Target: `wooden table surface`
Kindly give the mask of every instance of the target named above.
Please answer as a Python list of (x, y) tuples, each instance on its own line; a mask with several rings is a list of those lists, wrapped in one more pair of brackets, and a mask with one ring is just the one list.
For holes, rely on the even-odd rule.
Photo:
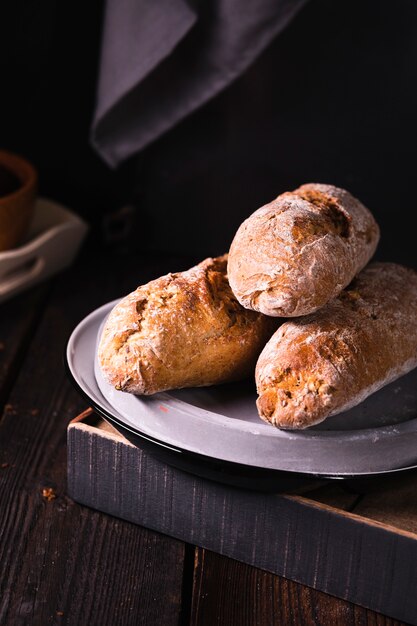
[(167, 272), (185, 270), (194, 260), (161, 256), (152, 259), (112, 252), (93, 251), (85, 246), (73, 266), (51, 280), (0, 305), (0, 396), (1, 410), (0, 433), (0, 625), (5, 626), (60, 624), (111, 626), (145, 624), (163, 626), (192, 624), (201, 626), (226, 625), (347, 624), (396, 625), (400, 622), (277, 576), (77, 504), (66, 494), (66, 431), (69, 421), (86, 408), (86, 403), (69, 382), (64, 366), (64, 351), (68, 337), (77, 323), (95, 308), (134, 289), (137, 285)]

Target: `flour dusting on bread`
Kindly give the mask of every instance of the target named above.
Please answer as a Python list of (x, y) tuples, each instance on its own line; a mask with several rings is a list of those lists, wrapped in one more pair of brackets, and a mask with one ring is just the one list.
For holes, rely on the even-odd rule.
[(176, 388), (211, 385), (240, 379), (253, 374), (256, 360), (265, 343), (277, 326), (275, 321), (263, 315), (243, 308), (232, 293), (227, 278), (227, 255), (206, 259), (194, 267), (184, 272), (168, 274), (139, 287), (120, 301), (110, 313), (101, 336), (98, 349), (99, 362), (104, 376), (116, 389), (139, 394), (152, 394), (159, 391)]
[(237, 231), (230, 248), (228, 266), (230, 285), (240, 303), (247, 308), (259, 311), (271, 316), (292, 317), (308, 314), (318, 310), (339, 293), (367, 263), (375, 252), (379, 239), (379, 228), (370, 211), (347, 191), (330, 185), (318, 184), (306, 184), (291, 192), (283, 193), (270, 203), (259, 209), (243, 222)]
[(417, 273), (400, 265), (391, 263), (372, 263), (363, 270), (345, 291), (319, 311), (311, 315), (284, 322), (271, 338), (260, 355), (256, 368), (256, 380), (259, 397), (257, 403), (261, 418), (280, 428), (300, 429), (318, 423), (330, 416), (351, 408), (382, 387), (417, 366)]

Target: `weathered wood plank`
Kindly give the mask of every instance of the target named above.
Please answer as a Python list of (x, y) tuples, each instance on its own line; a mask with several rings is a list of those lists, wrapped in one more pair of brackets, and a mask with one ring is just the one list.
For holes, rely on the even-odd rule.
[(400, 626), (404, 623), (299, 584), (200, 548), (196, 548), (193, 593), (191, 612), (191, 626), (211, 626), (215, 624), (233, 626), (277, 626), (302, 624), (306, 626), (327, 626), (331, 625), (346, 626), (365, 624), (377, 626)]
[(364, 494), (353, 509), (356, 514), (391, 525), (406, 531), (417, 533), (417, 474), (414, 472), (400, 475), (387, 476), (384, 481), (379, 483), (373, 487), (373, 489)]
[(338, 483), (334, 482), (330, 482), (329, 484), (313, 489), (308, 490), (302, 494), (305, 498), (326, 504), (335, 508), (348, 511), (352, 509), (357, 501), (359, 496), (356, 493), (347, 491)]
[(15, 534), (20, 531), (24, 537), (23, 545), (16, 545), (1, 557), (8, 576), (1, 590), (0, 621), (2, 625), (55, 623), (60, 614), (65, 615), (65, 623), (73, 625), (88, 624), (111, 626), (115, 624), (177, 624), (181, 606), (182, 565), (184, 546), (180, 543), (147, 530), (90, 510), (73, 503), (60, 494), (49, 502), (39, 494), (22, 494), (15, 503), (16, 514), (10, 512), (4, 535), (4, 541), (15, 541)]
[[(69, 428), (69, 461), (70, 491), (76, 499), (93, 507), (262, 569), (407, 622), (417, 623), (417, 603), (414, 592), (417, 582), (414, 564), (417, 557), (417, 535), (297, 495), (288, 496), (242, 490), (211, 482), (166, 465), (145, 451), (90, 425), (81, 423)], [(129, 487), (135, 485), (135, 492)]]

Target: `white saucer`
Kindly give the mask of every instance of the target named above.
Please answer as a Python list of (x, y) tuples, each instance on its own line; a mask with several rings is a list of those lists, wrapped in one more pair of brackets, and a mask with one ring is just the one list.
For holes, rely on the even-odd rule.
[(45, 198), (38, 198), (35, 207), (34, 216), (25, 240), (20, 246), (10, 250), (0, 252), (0, 302), (5, 300), (25, 289), (30, 287), (67, 267), (73, 260), (88, 230), (87, 224), (76, 214), (59, 204)]

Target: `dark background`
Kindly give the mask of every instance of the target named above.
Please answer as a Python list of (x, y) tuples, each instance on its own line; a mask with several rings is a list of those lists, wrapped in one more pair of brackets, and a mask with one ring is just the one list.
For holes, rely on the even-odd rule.
[[(282, 192), (305, 182), (327, 182), (347, 188), (372, 210), (381, 226), (381, 240), (376, 257), (417, 266), (415, 234), (411, 221), (417, 209), (414, 189), (417, 136), (417, 3), (413, 0), (386, 1), (366, 0), (310, 0), (289, 26), (236, 83), (154, 143), (112, 171), (88, 144), (94, 106), (103, 8), (103, 1), (64, 3), (51, 0), (15, 0), (0, 7), (0, 146), (30, 157), (40, 172), (40, 193), (70, 206), (91, 223), (90, 240), (94, 248), (107, 245), (106, 250), (158, 251), (193, 255), (200, 258), (225, 252), (240, 222), (256, 209)], [(124, 241), (116, 224), (111, 241), (103, 226), (126, 203), (136, 207), (129, 215), (130, 233)]]

